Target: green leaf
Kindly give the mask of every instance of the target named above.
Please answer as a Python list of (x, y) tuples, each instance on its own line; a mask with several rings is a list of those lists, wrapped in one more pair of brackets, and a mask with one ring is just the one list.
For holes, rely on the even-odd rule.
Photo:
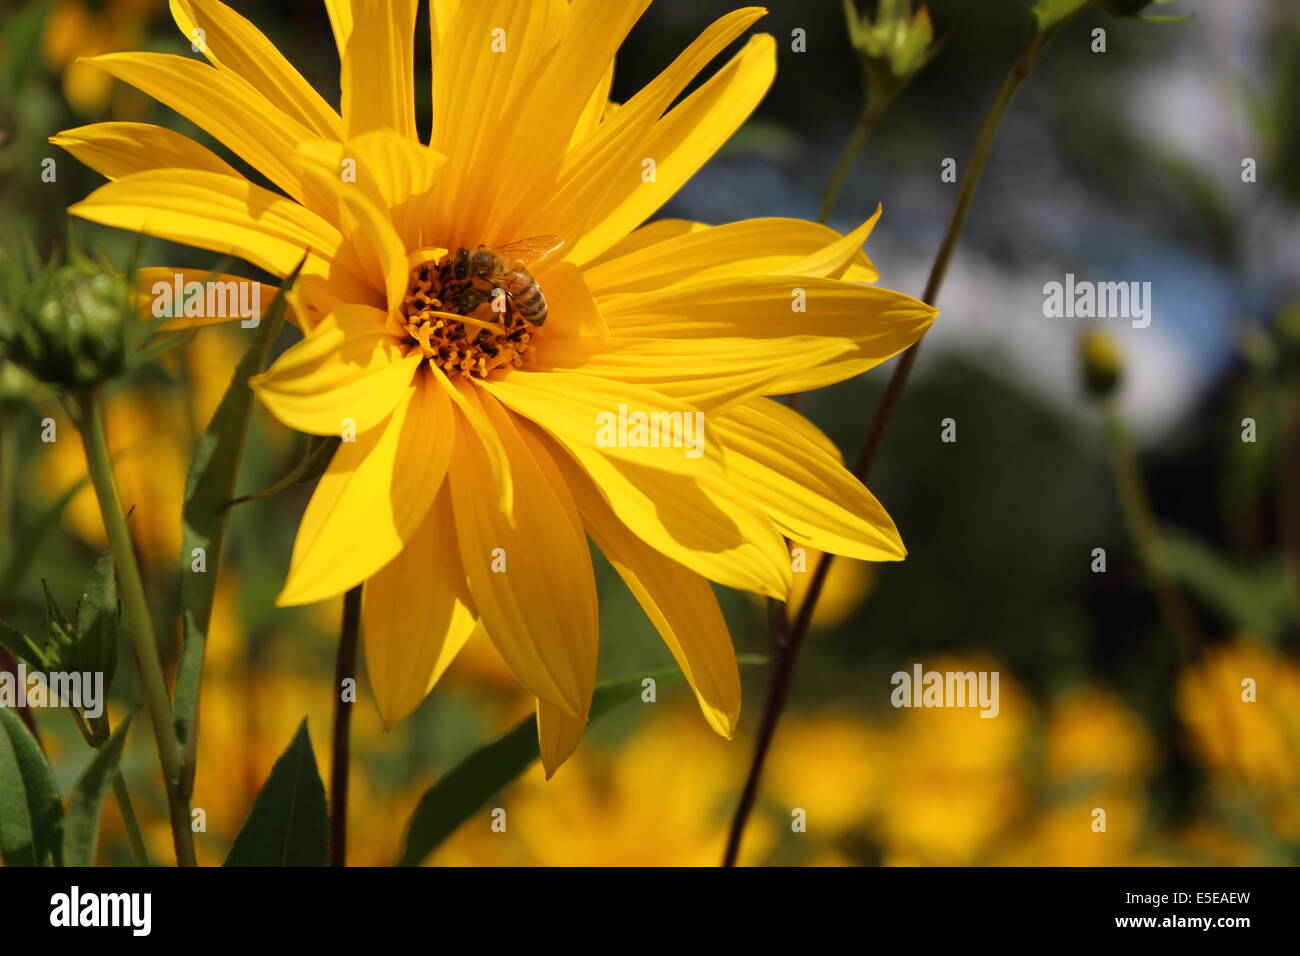
[(59, 607), (49, 589), (46, 581), (42, 578), (42, 586), (46, 611), (45, 628), (49, 636), (49, 640), (45, 648), (45, 658), (56, 670), (69, 669), (69, 654), (75, 645), (75, 629), (71, 622)]
[(228, 502), (227, 507), (248, 501), (269, 498), (293, 486), (308, 483), (316, 480), (322, 475), (332, 459), (341, 441), (338, 437), (310, 436), (307, 454), (285, 476), (266, 488), (235, 498)]
[(98, 747), (92, 759), (75, 784), (62, 830), (63, 866), (91, 866), (94, 861), (103, 804), (113, 778), (117, 771), (131, 719), (129, 714), (106, 741)]
[[(463, 823), (478, 811), (490, 797), (523, 773), (540, 756), (535, 719), (529, 716), (499, 739), (474, 751), (448, 772), (423, 795), (408, 823), (399, 866), (417, 866)], [(599, 684), (594, 691), (589, 720), (594, 721), (619, 705), (640, 698), (643, 680), (649, 677), (661, 684), (682, 678), (680, 670), (669, 668), (647, 674), (616, 679)], [(737, 660), (741, 665), (766, 664), (767, 658), (743, 655)]]
[(44, 672), (47, 668), (47, 663), (42, 651), (31, 638), (4, 622), (0, 620), (0, 646), (9, 652), (13, 657), (26, 663), (35, 669)]
[(259, 794), (225, 861), (224, 866), (325, 866), (328, 859), (329, 824), (324, 787), (318, 770), (304, 717), (289, 747), (277, 761)]
[[(182, 790), (190, 792), (194, 768), (199, 696), (207, 634), (228, 518), (226, 504), (232, 497), (242, 457), (254, 398), (248, 380), (263, 369), (272, 345), (281, 329), (286, 305), (285, 296), (295, 281), (303, 262), (287, 277), (255, 331), (248, 349), (236, 367), (232, 381), (200, 440), (187, 477), (182, 517), (183, 532), (180, 565), (183, 643), (179, 658), (175, 690), (175, 724), (184, 752)], [(191, 571), (193, 551), (202, 548), (206, 556), (206, 572)]]
[(1264, 637), (1277, 637), (1284, 633), (1293, 616), (1291, 585), (1285, 563), (1278, 561), (1252, 568), (1225, 557), (1194, 536), (1179, 529), (1162, 528), (1163, 554), (1169, 569), (1180, 583), (1216, 612), (1233, 628)]
[(46, 866), (61, 863), (61, 841), (62, 807), (51, 770), (39, 746), (15, 711), (7, 707), (0, 707), (0, 854), (6, 866)]
[(103, 691), (109, 691), (116, 668), (119, 609), (112, 556), (110, 552), (105, 552), (96, 562), (77, 612), (76, 639), (77, 670), (90, 673), (103, 672)]

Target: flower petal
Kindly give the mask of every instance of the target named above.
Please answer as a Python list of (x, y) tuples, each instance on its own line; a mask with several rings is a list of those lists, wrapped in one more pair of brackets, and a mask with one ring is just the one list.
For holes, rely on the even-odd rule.
[(594, 295), (603, 297), (615, 293), (650, 292), (681, 284), (694, 284), (712, 279), (760, 275), (802, 275), (841, 278), (849, 266), (857, 266), (855, 281), (872, 281), (879, 276), (860, 249), (881, 212), (877, 213), (856, 231), (844, 237), (825, 226), (803, 220), (774, 218), (749, 220), (713, 227), (703, 227), (630, 252), (585, 269), (586, 280)]
[(612, 460), (587, 447), (547, 438), (547, 446), (572, 487), (579, 485), (570, 469), (581, 468), (628, 529), (652, 548), (697, 573), (724, 586), (784, 599), (792, 586), (791, 562), (784, 540), (766, 515), (733, 493), (683, 476)]
[(416, 532), (397, 557), (367, 581), (363, 590), (362, 622), (367, 671), (385, 729), (392, 729), (421, 703), (472, 634), (477, 622), (456, 543), (455, 524), (448, 488), (444, 485)]
[(786, 537), (821, 550), (869, 561), (901, 560), (906, 553), (894, 523), (875, 497), (839, 461), (767, 412), (769, 406), (739, 405), (714, 419), (716, 433), (726, 447), (726, 487), (760, 505)]
[(419, 0), (353, 0), (352, 24), (345, 43), (341, 44), (341, 109), (344, 127), (349, 137), (377, 128), (391, 129), (412, 140), (416, 139), (414, 108), (414, 32)]
[(390, 212), (393, 225), (408, 250), (421, 246), (421, 231), (430, 219), (428, 211), (437, 178), (446, 161), (442, 155), (389, 129), (374, 129), (347, 141), (346, 152), (357, 161), (357, 184), (382, 208)]
[(311, 603), (336, 595), (374, 576), (411, 544), (443, 482), (452, 453), (454, 432), (451, 407), (444, 393), (425, 380), (410, 383), (385, 422), (358, 435), (356, 441), (342, 442), (305, 510), (296, 538), (287, 581), (276, 603), (282, 606)]
[(536, 698), (536, 717), (540, 755), (547, 781), (551, 778), (562, 764), (576, 749), (585, 731), (588, 720), (586, 716), (580, 718), (571, 715), (541, 698)]
[(318, 135), (335, 138), (342, 138), (342, 123), (338, 115), (266, 37), (250, 22), (219, 0), (170, 0), (172, 15), (181, 31), (192, 43), (201, 35), (200, 52), (215, 66), (239, 76), (277, 108)]
[(499, 189), (482, 189), (482, 183), (497, 183), (514, 147), (516, 118), (544, 70), (549, 68), (570, 13), (568, 0), (481, 0), (460, 5), (448, 26), (433, 68), (433, 119), (429, 146), (448, 157), (430, 215), (436, 231), (425, 239), (443, 248), (472, 247), (479, 243), (500, 245), (532, 235), (496, 235), (487, 230)]
[(413, 379), (423, 358), (418, 351), (404, 356), (397, 340), (384, 331), (384, 313), (366, 306), (350, 305), (336, 309), (250, 383), (272, 414), (285, 425), (310, 434), (339, 436), (351, 421), (357, 434), (366, 433), (383, 422), (413, 386)]
[(104, 122), (63, 131), (50, 138), (50, 142), (68, 151), (81, 162), (112, 180), (140, 171), (156, 169), (187, 169), (202, 170), (242, 179), (242, 175), (215, 154), (186, 136), (165, 128), (148, 124), (127, 122)]
[(787, 405), (769, 398), (753, 398), (747, 404), (785, 427), (794, 431), (840, 464), (844, 464), (843, 453), (830, 438), (808, 419)]
[[(753, 37), (728, 65), (659, 121), (642, 141), (634, 154), (601, 171), (614, 185), (588, 215), (580, 238), (569, 258), (582, 264), (607, 249), (651, 216), (689, 180), (740, 127), (764, 97), (775, 77), (775, 41), (767, 34)], [(644, 163), (648, 159), (654, 161), (654, 175), (647, 182)]]
[(694, 690), (707, 721), (720, 734), (729, 739), (734, 734), (741, 707), (741, 684), (732, 641), (716, 598), (706, 579), (649, 547), (623, 524), (587, 477), (571, 466), (565, 473), (589, 534), (628, 586), (660, 634)]
[(338, 145), (316, 141), (303, 145), (297, 157), (294, 167), (317, 208), (328, 209), (345, 238), (343, 250), (350, 254), (341, 260), (351, 265), (384, 300), (388, 313), (395, 313), (404, 297), (409, 280), (407, 252), (391, 221), (388, 210), (379, 206), (366, 192), (343, 180), (339, 174), (339, 164), (328, 159)]
[(774, 349), (789, 350), (793, 337), (809, 335), (852, 343), (854, 350), (837, 360), (795, 374), (773, 384), (771, 395), (818, 388), (862, 373), (909, 347), (927, 330), (938, 311), (918, 300), (886, 289), (832, 279), (803, 276), (754, 276), (679, 285), (658, 291), (606, 297), (598, 302), (613, 335), (620, 337), (658, 337), (695, 339), (749, 337), (767, 341)]
[(186, 57), (164, 54), (135, 52), (106, 54), (87, 61), (181, 114), (221, 142), (294, 198), (302, 198), (302, 189), (287, 160), (292, 156), (298, 143), (317, 134), (274, 106), (245, 80), (235, 74)]
[[(595, 133), (577, 145), (566, 158), (557, 184), (547, 201), (539, 204), (521, 232), (578, 237), (591, 214), (615, 186), (611, 171), (622, 171), (634, 162), (636, 182), (641, 182), (641, 160), (646, 154), (641, 147), (658, 119), (698, 73), (766, 11), (759, 8), (748, 8), (728, 13), (713, 23), (670, 65), (596, 129)], [(567, 250), (566, 259), (582, 265), (587, 260), (575, 256), (573, 247)]]
[[(170, 297), (172, 317), (160, 327), (166, 330), (196, 328), (242, 320), (238, 309), (205, 310), (201, 316), (186, 316), (183, 309), (184, 290), (179, 298), (174, 294), (178, 278), (183, 291), (187, 283), (196, 282), (208, 287), (235, 283), (257, 287), (258, 302), (268, 307), (280, 289), (239, 276), (215, 273), (208, 270), (180, 267), (147, 267), (136, 270), (132, 277), (134, 281), (133, 292), (140, 314), (149, 319), (163, 318), (167, 313), (161, 310), (162, 285), (173, 291)], [(297, 318), (293, 310), (286, 310), (286, 319), (296, 324)]]
[[(644, 387), (575, 373), (513, 371), (502, 379), (481, 382), (482, 387), (523, 417), (535, 422), (567, 444), (577, 444), (639, 465), (685, 475), (697, 475), (716, 469), (717, 455), (703, 433), (703, 415), (699, 410)], [(618, 423), (622, 414), (659, 415), (677, 425), (674, 435), (682, 440), (657, 445), (622, 443)], [(653, 429), (656, 440), (662, 432)], [(689, 443), (698, 439), (698, 446)]]
[(129, 230), (240, 258), (281, 277), (290, 274), (308, 251), (327, 261), (335, 258), (343, 239), (332, 225), (296, 203), (242, 179), (202, 170), (156, 169), (133, 173), (108, 183), (68, 209), (71, 214), (105, 225)]
[(471, 390), (471, 401), (481, 401), (507, 452), (516, 487), (527, 489), (527, 511), (510, 520), (496, 505), (497, 492), (483, 445), (459, 414), (457, 452), (451, 463), (449, 478), (461, 555), (475, 602), (488, 635), (514, 673), (530, 691), (575, 718), (586, 715), (595, 679), (598, 633), (595, 583), (588, 548), (575, 505), (567, 489), (556, 476), (554, 465), (532, 453), (506, 411), (490, 396)]
[(548, 326), (552, 330), (541, 341), (575, 337), (604, 337), (608, 335), (608, 329), (597, 305), (585, 282), (582, 270), (567, 262), (560, 262), (548, 266), (537, 277), (548, 304)]
[(529, 236), (527, 222), (535, 208), (551, 195), (575, 130), (589, 107), (594, 90), (601, 98), (602, 111), (608, 95), (608, 85), (601, 88), (602, 79), (610, 76), (616, 52), (651, 0), (570, 0), (566, 27), (542, 71), (522, 90), (520, 104), (511, 112), (512, 132), (500, 144), (501, 157), (493, 177), (497, 197), (484, 229), (489, 236), (516, 232)]
[(745, 338), (682, 340), (662, 338), (621, 339), (549, 337), (539, 340), (535, 353), (536, 370), (576, 371), (586, 375), (646, 387), (669, 399), (680, 401), (709, 414), (735, 403), (773, 392), (773, 383), (810, 368), (831, 362), (855, 350), (847, 341), (801, 336), (785, 340), (779, 350), (766, 340)]

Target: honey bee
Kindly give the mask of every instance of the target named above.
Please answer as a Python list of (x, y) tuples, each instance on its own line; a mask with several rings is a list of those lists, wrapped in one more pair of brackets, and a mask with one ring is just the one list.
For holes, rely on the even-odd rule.
[(537, 281), (527, 267), (538, 263), (563, 245), (563, 240), (550, 234), (521, 240), (497, 247), (479, 246), (472, 250), (462, 247), (453, 254), (445, 257), (439, 268), (443, 301), (461, 316), (473, 316), (486, 306), (490, 309), (498, 289), (508, 297), (519, 316), (533, 326), (540, 327), (545, 323), (548, 312), (546, 299)]

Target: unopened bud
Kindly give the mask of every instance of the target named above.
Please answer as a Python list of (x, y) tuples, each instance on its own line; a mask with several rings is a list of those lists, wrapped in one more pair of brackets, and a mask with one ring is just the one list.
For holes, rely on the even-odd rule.
[(0, 353), (42, 381), (72, 389), (92, 387), (121, 373), (126, 369), (128, 325), (134, 321), (127, 279), (84, 259), (75, 263), (50, 265), (29, 281), (10, 262), (5, 284), (5, 294), (0, 300)]
[(1114, 392), (1122, 377), (1122, 360), (1114, 339), (1100, 328), (1093, 327), (1085, 330), (1080, 336), (1080, 355), (1083, 379), (1087, 391), (1092, 397), (1105, 398)]
[(869, 96), (876, 97), (878, 102), (887, 103), (925, 66), (934, 52), (932, 23), (925, 7), (921, 6), (913, 14), (911, 0), (879, 0), (874, 21), (865, 10), (858, 12), (853, 0), (843, 0), (850, 41), (862, 63), (865, 73)]

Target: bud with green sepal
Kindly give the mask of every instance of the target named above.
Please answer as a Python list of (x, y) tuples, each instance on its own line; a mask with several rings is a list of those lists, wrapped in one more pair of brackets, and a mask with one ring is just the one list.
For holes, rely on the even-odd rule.
[(66, 263), (55, 261), (40, 269), (21, 265), (7, 254), (0, 259), (0, 354), (44, 382), (74, 390), (94, 387), (125, 372), (141, 324), (136, 320), (127, 279), (110, 267), (79, 257)]
[(935, 52), (932, 23), (925, 7), (921, 6), (913, 13), (911, 0), (879, 0), (874, 21), (865, 10), (858, 11), (853, 0), (843, 0), (850, 41), (863, 66), (868, 101), (883, 109), (929, 61)]

